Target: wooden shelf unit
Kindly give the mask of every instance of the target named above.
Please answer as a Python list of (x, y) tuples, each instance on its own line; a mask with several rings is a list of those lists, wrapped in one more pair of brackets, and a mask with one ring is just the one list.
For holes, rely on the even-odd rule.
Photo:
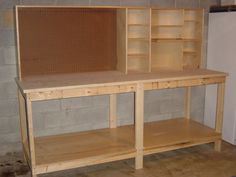
[[(15, 80), (18, 86), (19, 106), (22, 141), (24, 155), (31, 169), (32, 177), (45, 173), (131, 158), (135, 158), (135, 169), (143, 168), (143, 159), (145, 155), (203, 144), (211, 142), (215, 143), (215, 150), (220, 151), (221, 143), (221, 133), (223, 117), (224, 92), (226, 73), (202, 69), (200, 64), (201, 48), (201, 40), (199, 31), (194, 29), (194, 35), (200, 37), (192, 39), (187, 34), (193, 34), (187, 32), (173, 38), (168, 38), (153, 30), (153, 28), (176, 28), (178, 24), (184, 27), (177, 27), (184, 29), (185, 23), (194, 23), (198, 25), (202, 23), (202, 10), (188, 9), (156, 9), (136, 7), (90, 7), (16, 6), (18, 57), (18, 71), (19, 77)], [(114, 48), (104, 45), (101, 50), (109, 49), (113, 52), (106, 54), (100, 51), (105, 58), (101, 62), (105, 62), (97, 67), (97, 62), (90, 53), (94, 52), (86, 49), (89, 53), (83, 54), (84, 58), (78, 58), (78, 62), (71, 58), (61, 56), (60, 60), (64, 60), (77, 66), (81, 60), (87, 72), (81, 67), (75, 67), (70, 71), (72, 65), (65, 63), (64, 68), (57, 64), (58, 60), (54, 57), (60, 54), (55, 53), (48, 48), (41, 48), (37, 51), (36, 44), (42, 47), (45, 42), (44, 35), (32, 43), (25, 32), (29, 30), (27, 23), (32, 21), (34, 15), (39, 18), (55, 18), (72, 18), (71, 13), (79, 17), (72, 19), (73, 24), (78, 18), (100, 21), (99, 13), (105, 18), (112, 20), (107, 24), (97, 25), (98, 31), (103, 29), (108, 31), (110, 37), (115, 38), (115, 42), (103, 36), (106, 44), (112, 42)], [(32, 110), (32, 102), (47, 100), (74, 98), (95, 95), (109, 95), (110, 101), (109, 128), (82, 132), (40, 137), (35, 137)], [(185, 103), (185, 117), (155, 122), (144, 123), (144, 92), (150, 90), (171, 89), (174, 88), (186, 88), (186, 93), (184, 97)], [(190, 119), (191, 101), (191, 87), (210, 84), (218, 84), (216, 111), (216, 128), (212, 129)], [(135, 93), (135, 123), (132, 125), (117, 127), (117, 97), (118, 93)], [(100, 38), (98, 37), (95, 42), (90, 40), (91, 50), (95, 50)], [(71, 46), (74, 51), (82, 45), (73, 41)], [(27, 46), (32, 47), (36, 50), (35, 56), (27, 51)], [(57, 40), (52, 36), (49, 41), (50, 45)], [(48, 57), (55, 62), (55, 66), (47, 61)], [(42, 63), (50, 65), (50, 67), (39, 67)], [(37, 72), (27, 66), (38, 67)], [(68, 41), (68, 37), (62, 37), (63, 42)], [(86, 41), (80, 36), (76, 37), (83, 42)], [(50, 22), (51, 27), (47, 29), (56, 29)], [(83, 22), (85, 26), (94, 24)], [(114, 58), (107, 59), (116, 52)], [(165, 57), (168, 52), (172, 57)], [(51, 36), (43, 30), (46, 36)], [(36, 31), (31, 31), (30, 37)], [(113, 26), (114, 31), (108, 30)], [(39, 56), (37, 52), (42, 52)]]

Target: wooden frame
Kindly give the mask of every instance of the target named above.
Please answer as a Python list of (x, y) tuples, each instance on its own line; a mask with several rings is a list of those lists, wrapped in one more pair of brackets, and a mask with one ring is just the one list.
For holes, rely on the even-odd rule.
[[(141, 169), (143, 166), (143, 158), (145, 155), (177, 149), (208, 143), (215, 143), (215, 150), (220, 151), (221, 143), (221, 133), (223, 117), (224, 92), (226, 73), (218, 72), (205, 69), (200, 69), (200, 61), (195, 69), (191, 68), (188, 70), (183, 69), (182, 62), (179, 69), (174, 68), (173, 62), (168, 63), (168, 70), (160, 70), (154, 67), (153, 56), (157, 54), (152, 50), (152, 43), (161, 39), (153, 39), (152, 32), (153, 21), (159, 18), (152, 15), (153, 10), (168, 16), (168, 11), (180, 12), (184, 18), (176, 19), (184, 23), (185, 19), (189, 23), (200, 22), (199, 28), (202, 28), (202, 10), (191, 10), (186, 18), (185, 9), (156, 9), (136, 7), (102, 7), (105, 8), (117, 8), (117, 21), (118, 28), (117, 37), (117, 50), (118, 52), (117, 71), (106, 71), (96, 72), (53, 75), (21, 77), (20, 41), (19, 24), (17, 18), (18, 72), (19, 78), (16, 79), (18, 90), (22, 141), (25, 158), (31, 168), (32, 176), (35, 177), (40, 174), (91, 165), (132, 158), (135, 158), (135, 169)], [(109, 127), (105, 129), (43, 137), (34, 137), (32, 109), (32, 102), (46, 100), (73, 98), (93, 95), (109, 95), (110, 106), (109, 121)], [(148, 123), (144, 123), (144, 91), (151, 90), (170, 89), (173, 88), (186, 88), (184, 110), (185, 108), (185, 117), (166, 121)], [(191, 88), (195, 86), (209, 85), (210, 84), (218, 84), (216, 126), (214, 130), (191, 120)], [(135, 121), (134, 125), (122, 126), (117, 126), (117, 93), (134, 93), (135, 97)], [(195, 46), (184, 46), (187, 42), (195, 43), (195, 40), (180, 38), (182, 39), (167, 39), (167, 42), (179, 42), (183, 43), (180, 53), (185, 48), (190, 47), (195, 48)], [(142, 47), (135, 48), (130, 40), (146, 45), (145, 52)], [(137, 59), (130, 69), (129, 63), (130, 57), (139, 58), (144, 58), (144, 61)], [(174, 27), (179, 24), (173, 24), (156, 24), (161, 28), (168, 26)], [(197, 42), (201, 42), (202, 31), (200, 30)], [(127, 53), (131, 47), (138, 53)], [(201, 14), (195, 19), (194, 13)], [(201, 43), (198, 49), (201, 56)], [(99, 8), (97, 7), (83, 7), (86, 8)], [(16, 17), (19, 13), (16, 9)], [(56, 6), (45, 6), (48, 8)], [(36, 6), (27, 6), (27, 8)], [(93, 141), (86, 141), (92, 139)]]
[[(179, 70), (200, 69), (202, 64), (202, 43), (204, 18), (203, 9), (158, 9), (139, 7), (118, 7), (114, 6), (108, 7), (101, 7), (51, 6), (16, 6), (16, 18), (18, 57), (18, 72), (20, 80), (28, 75), (48, 75), (58, 73), (63, 73), (78, 72), (108, 70), (114, 69), (125, 73), (142, 72), (155, 72), (161, 70), (167, 70), (172, 71)], [(74, 10), (83, 8), (88, 10), (95, 9), (106, 10), (113, 9), (116, 13), (116, 18), (111, 18), (116, 20), (116, 37), (114, 37), (117, 41), (108, 46), (117, 46), (111, 50), (117, 54), (115, 58), (108, 55), (112, 62), (108, 62), (106, 58), (104, 61), (106, 66), (97, 66), (96, 61), (91, 59), (92, 57), (88, 58), (92, 64), (82, 63), (85, 69), (81, 69), (79, 63), (69, 64), (63, 63), (64, 60), (58, 58), (55, 53), (56, 48), (50, 54), (44, 53), (49, 51), (41, 50), (37, 57), (34, 51), (32, 54), (26, 55), (27, 46), (31, 46), (35, 50), (43, 48), (43, 42), (48, 41), (43, 39), (39, 46), (39, 43), (34, 44), (31, 39), (26, 39), (22, 37), (25, 30), (34, 31), (33, 29), (23, 28), (24, 23), (31, 23), (30, 19), (22, 20), (26, 17), (24, 10), (28, 13), (38, 8), (42, 10), (46, 8), (45, 13), (59, 9), (64, 13), (66, 8)], [(78, 38), (77, 45), (81, 45), (84, 40)], [(41, 18), (40, 10), (35, 13), (37, 18)], [(73, 56), (72, 57), (82, 58), (87, 56)], [(38, 36), (39, 31), (31, 36)], [(53, 64), (53, 59), (60, 64)], [(64, 43), (68, 43), (68, 39), (64, 39)], [(66, 56), (66, 52), (62, 54), (59, 56)], [(63, 64), (67, 65), (63, 71)], [(25, 64), (30, 61), (30, 65)], [(44, 64), (48, 67), (40, 66)], [(60, 14), (59, 10), (55, 12)], [(116, 66), (113, 65), (116, 60)], [(35, 47), (36, 44), (40, 47)], [(35, 71), (34, 67), (38, 69)], [(31, 25), (25, 25), (29, 27)], [(112, 49), (106, 49), (109, 51)], [(67, 52), (72, 55), (71, 52)]]
[[(200, 74), (195, 72), (191, 72), (192, 77), (179, 71), (180, 77), (174, 73), (170, 77), (170, 72), (158, 79), (153, 79), (153, 77), (158, 78), (158, 72), (153, 76), (144, 74), (149, 77), (141, 80), (142, 75), (133, 75), (130, 81), (128, 75), (118, 75), (119, 80), (117, 80), (117, 73), (109, 74), (115, 81), (106, 83), (106, 82), (99, 84), (93, 81), (84, 85), (76, 86), (63, 87), (62, 85), (56, 88), (52, 87), (40, 88), (36, 86), (38, 82), (33, 79), (32, 81), (21, 81), (17, 80), (19, 91), (20, 109), (22, 133), (22, 138), (26, 158), (31, 167), (33, 175), (56, 171), (107, 162), (135, 157), (135, 168), (139, 169), (143, 167), (143, 156), (154, 153), (167, 151), (207, 143), (214, 142), (216, 151), (220, 151), (221, 137), (221, 132), (223, 117), (224, 86), (226, 74), (218, 72), (206, 70), (202, 70), (201, 73), (206, 72), (209, 74)], [(55, 142), (56, 139), (64, 141), (63, 137), (74, 136), (78, 138), (82, 141), (83, 133), (56, 136), (38, 138), (34, 138), (33, 132), (32, 115), (32, 101), (58, 99), (95, 95), (110, 94), (110, 130), (105, 128), (103, 136), (109, 136), (113, 130), (117, 132), (116, 135), (122, 141), (118, 145), (126, 148), (120, 150), (109, 152), (98, 154), (91, 150), (90, 154), (85, 158), (75, 158), (53, 161), (54, 156), (46, 153), (40, 147), (45, 147), (50, 152), (50, 141)], [(178, 119), (174, 119), (166, 122), (164, 121), (144, 124), (144, 94), (145, 90), (151, 90), (173, 88), (181, 88), (186, 87), (185, 104), (186, 118)], [(216, 121), (216, 129), (214, 130), (190, 120), (190, 106), (191, 96), (190, 88), (194, 86), (207, 85), (209, 84), (218, 84), (217, 114)], [(135, 126), (121, 127), (116, 127), (116, 93), (135, 92)], [(176, 130), (175, 137), (168, 135), (164, 138), (170, 141), (165, 141), (160, 137), (155, 137), (158, 131), (162, 131), (160, 127), (164, 127), (171, 132), (173, 124), (181, 124), (177, 127), (194, 127), (195, 132), (190, 133), (195, 136), (189, 138), (189, 134), (185, 133), (184, 137), (177, 135), (180, 130)], [(53, 160), (48, 163), (38, 160), (43, 159), (43, 152), (47, 158)], [(98, 83), (100, 78), (99, 73), (94, 73), (93, 76)], [(150, 132), (154, 125), (160, 128)], [(41, 80), (42, 85), (51, 82)], [(27, 126), (23, 125), (23, 121), (27, 121)], [(103, 130), (98, 130), (97, 132), (98, 136)], [(23, 132), (27, 129), (28, 134)], [(105, 81), (108, 78), (101, 78)], [(154, 137), (157, 141), (152, 141)], [(28, 144), (24, 142), (28, 139)], [(123, 144), (124, 140), (128, 144)], [(56, 157), (60, 159), (60, 154)], [(135, 134), (132, 133), (134, 128)], [(145, 127), (150, 127), (145, 130)], [(73, 144), (70, 148), (73, 149)], [(88, 132), (88, 137), (90, 132)]]

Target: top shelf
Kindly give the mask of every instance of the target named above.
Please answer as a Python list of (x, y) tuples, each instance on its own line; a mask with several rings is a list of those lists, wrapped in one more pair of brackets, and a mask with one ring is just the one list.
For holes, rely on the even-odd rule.
[(143, 73), (127, 74), (117, 71), (110, 71), (90, 72), (84, 73), (64, 74), (60, 74), (41, 76), (34, 76), (23, 79), (25, 80), (20, 81), (17, 79), (18, 86), (21, 88), (24, 93), (36, 92), (44, 91), (48, 91), (64, 89), (68, 89), (84, 87), (91, 85), (102, 86), (107, 85), (114, 85), (114, 83), (120, 83), (122, 82), (127, 84), (136, 82), (137, 81), (166, 81), (188, 79), (194, 79), (210, 77), (218, 77), (227, 76), (227, 74), (222, 72), (208, 70), (206, 69), (195, 69), (197, 70), (179, 71), (162, 71), (158, 72), (158, 71), (151, 73)]
[(136, 24), (128, 24), (128, 26), (135, 26), (140, 27), (138, 26), (143, 27), (148, 27), (150, 25), (148, 24), (134, 23)]
[(164, 25), (158, 24), (152, 24), (152, 27), (183, 27), (183, 25), (172, 25), (166, 24), (167, 25), (162, 24)]
[(192, 42), (190, 41), (195, 42), (199, 42), (200, 40), (199, 39), (189, 38), (152, 38), (152, 42), (165, 41), (185, 41), (183, 42), (187, 41), (187, 42), (189, 41)]

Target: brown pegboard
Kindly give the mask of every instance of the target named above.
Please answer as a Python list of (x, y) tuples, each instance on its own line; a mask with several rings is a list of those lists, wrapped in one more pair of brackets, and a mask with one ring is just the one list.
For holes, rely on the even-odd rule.
[(21, 76), (22, 78), (35, 75), (44, 75), (60, 73), (88, 72), (89, 71), (115, 70), (117, 57), (116, 52), (116, 9), (90, 8), (64, 8), (34, 7), (30, 8), (19, 7), (18, 10), (19, 38), (20, 50)]

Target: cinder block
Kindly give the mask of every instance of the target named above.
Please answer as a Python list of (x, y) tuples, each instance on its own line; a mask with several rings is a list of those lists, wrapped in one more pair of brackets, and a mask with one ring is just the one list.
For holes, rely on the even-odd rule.
[(109, 104), (109, 96), (107, 95), (102, 95), (100, 96), (94, 96), (90, 97), (92, 98), (92, 105), (90, 105), (96, 107), (101, 106), (107, 106), (108, 108)]
[(16, 142), (12, 143), (7, 143), (1, 144), (0, 152), (0, 156), (3, 155), (4, 155), (8, 152), (17, 152), (22, 151), (22, 146), (20, 142)]
[(172, 118), (172, 114), (170, 113), (166, 113), (168, 114), (153, 114), (146, 120), (144, 121), (147, 122), (160, 121), (170, 119)]
[(166, 8), (171, 7), (175, 7), (175, 0), (150, 0), (150, 3), (151, 7)]
[(14, 133), (19, 132), (20, 132), (19, 123), (20, 125), (18, 116), (14, 116), (2, 117), (1, 115), (0, 122), (1, 120), (0, 129), (0, 134)]
[(32, 106), (33, 110), (33, 112), (51, 112), (60, 111), (61, 109), (61, 104), (60, 100), (51, 100), (49, 101), (41, 101), (33, 102)]
[(185, 113), (182, 109), (182, 112), (180, 109), (179, 111), (173, 112), (171, 114), (171, 118), (174, 118), (172, 119), (177, 118), (185, 117)]
[(197, 109), (199, 110), (195, 110), (191, 112), (191, 119), (196, 121), (200, 123), (203, 123), (204, 121), (204, 109)]
[[(92, 107), (90, 108), (83, 108), (75, 110), (73, 114), (73, 118), (77, 124), (81, 125), (89, 123), (91, 123), (91, 125), (96, 124), (98, 124), (102, 122), (108, 122), (108, 119), (109, 111), (108, 107)], [(69, 115), (68, 117), (70, 117)]]
[(61, 108), (64, 109), (72, 109), (76, 108), (91, 107), (93, 104), (92, 100), (94, 99), (91, 97), (79, 97), (81, 98), (77, 98), (63, 99), (61, 101)]
[(91, 130), (92, 128), (90, 124), (89, 125), (85, 124), (81, 125), (76, 125), (76, 124), (72, 126), (63, 126), (59, 128), (57, 127), (53, 128), (43, 129), (35, 131), (35, 134), (33, 134), (37, 137), (42, 136), (47, 136), (61, 134), (65, 133), (80, 132), (82, 131)]
[(134, 119), (129, 118), (127, 119), (118, 119), (117, 122), (118, 127), (119, 126), (130, 125), (134, 125)]
[(148, 121), (149, 121), (151, 117), (155, 117), (155, 116), (160, 114), (160, 107), (161, 101), (157, 100), (154, 102), (153, 102), (145, 104), (144, 109), (144, 119)]
[(4, 66), (0, 66), (0, 83), (9, 82), (13, 82), (15, 77), (16, 77), (16, 66), (14, 65), (6, 65)]
[(1, 10), (0, 15), (1, 13), (1, 22), (0, 27), (2, 28), (9, 29), (13, 29), (14, 27), (15, 22), (14, 21), (14, 13), (13, 9), (9, 9), (5, 10)]
[(5, 47), (4, 50), (4, 63), (7, 64), (16, 64), (16, 47), (14, 46), (8, 46), (10, 47)]
[(1, 145), (7, 143), (11, 143), (20, 142), (21, 138), (20, 132), (16, 131), (12, 133), (8, 133), (0, 134), (0, 143)]
[(17, 97), (17, 90), (16, 83), (14, 81), (10, 82), (0, 83), (0, 100), (12, 99), (16, 99)]
[(15, 5), (20, 4), (20, 0), (1, 0), (0, 3), (0, 9), (12, 9)]
[(145, 91), (144, 100), (145, 104), (148, 103), (156, 102), (157, 100), (161, 101), (162, 100), (171, 99), (170, 93), (171, 93), (170, 91), (166, 89), (167, 90), (163, 89), (165, 90), (157, 90)]
[(182, 102), (180, 102), (177, 100), (168, 100), (164, 102), (162, 102), (162, 104), (160, 106), (160, 113), (163, 114), (169, 113), (176, 112), (180, 110), (182, 111), (183, 110), (183, 106)]
[(199, 4), (201, 8), (206, 8), (204, 9), (208, 10), (210, 6), (215, 5), (220, 5), (220, 0), (199, 0), (199, 3), (201, 4)]
[(118, 96), (117, 103), (118, 103), (117, 108), (117, 118), (122, 120), (126, 119), (129, 120), (133, 120), (134, 118), (134, 94), (132, 93), (124, 93), (126, 94), (121, 94)]
[(21, 4), (24, 5), (51, 5), (56, 4), (57, 0), (21, 0)]
[(18, 101), (15, 99), (11, 99), (9, 100), (1, 100), (0, 103), (0, 118), (2, 118), (10, 116), (17, 116), (19, 111), (18, 110)]
[[(108, 108), (104, 107), (103, 108), (99, 107), (101, 108), (87, 108), (75, 109), (64, 111), (58, 112), (38, 113), (36, 118), (41, 120), (37, 123), (36, 121), (35, 124), (41, 124), (41, 128), (46, 127), (43, 129), (37, 129), (37, 133), (36, 131), (37, 136), (42, 134), (43, 131), (46, 131), (48, 135), (54, 134), (58, 134), (68, 132), (80, 131), (78, 128), (78, 125), (80, 128), (84, 126), (84, 127), (81, 131), (87, 128), (97, 129), (98, 128), (104, 128), (104, 126), (108, 127), (108, 116), (109, 112)], [(44, 125), (43, 123), (42, 121), (44, 121)]]
[(33, 125), (34, 129), (36, 132), (41, 130), (45, 130), (45, 123), (46, 123), (45, 119), (44, 112), (33, 112)]
[(0, 46), (14, 46), (16, 44), (15, 39), (15, 34), (14, 30), (5, 29), (1, 29), (0, 32), (0, 42), (1, 40)]
[(179, 8), (198, 8), (199, 6), (199, 0), (176, 0), (176, 7)]
[(85, 6), (89, 6), (90, 4), (90, 0), (57, 0), (56, 4), (57, 3), (59, 5), (76, 5)]
[[(66, 124), (70, 121), (72, 120), (67, 117), (66, 116), (64, 111), (60, 111), (62, 112), (44, 112), (42, 113), (40, 118), (42, 121), (46, 121), (44, 123), (46, 129), (51, 128), (57, 128), (59, 133), (60, 130), (60, 126), (61, 127), (65, 124)], [(72, 122), (71, 122), (72, 124), (74, 123)], [(39, 115), (40, 117), (40, 114), (38, 114)]]
[(91, 0), (90, 5), (93, 6), (120, 6), (120, 0)]
[(120, 5), (123, 6), (150, 6), (150, 4), (149, 0), (121, 0)]
[(4, 57), (4, 47), (0, 47), (0, 66), (1, 66), (5, 64)]
[(192, 94), (191, 105), (193, 110), (195, 109), (204, 108), (205, 98), (205, 87), (201, 86), (197, 87), (193, 87), (192, 90)]

